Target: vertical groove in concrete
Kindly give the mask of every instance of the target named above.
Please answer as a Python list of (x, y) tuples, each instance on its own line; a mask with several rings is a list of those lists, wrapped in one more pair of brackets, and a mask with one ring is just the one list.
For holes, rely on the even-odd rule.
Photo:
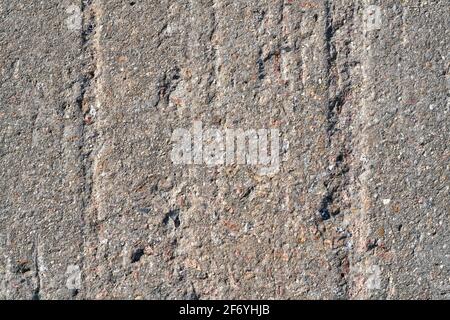
[(84, 180), (83, 185), (83, 215), (82, 219), (83, 247), (79, 249), (82, 253), (82, 259), (80, 264), (83, 274), (83, 292), (82, 296), (86, 297), (89, 290), (90, 271), (88, 267), (89, 263), (84, 260), (91, 254), (89, 249), (98, 239), (96, 236), (96, 222), (98, 211), (96, 199), (99, 191), (97, 184), (98, 173), (97, 171), (98, 161), (103, 145), (100, 131), (98, 129), (98, 122), (102, 121), (101, 115), (104, 110), (102, 110), (102, 65), (103, 65), (101, 44), (102, 28), (102, 7), (101, 0), (81, 0), (82, 20), (82, 29), (81, 31), (84, 67), (82, 71), (81, 79), (81, 92), (78, 99), (79, 105), (83, 119), (82, 140), (82, 164)]

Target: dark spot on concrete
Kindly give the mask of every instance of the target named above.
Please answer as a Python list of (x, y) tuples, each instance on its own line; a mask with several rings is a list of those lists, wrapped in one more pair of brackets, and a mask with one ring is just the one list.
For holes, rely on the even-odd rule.
[(254, 186), (250, 186), (252, 187), (247, 188), (242, 194), (240, 198), (243, 199), (249, 196), (254, 189)]
[(264, 79), (265, 75), (265, 69), (263, 60), (261, 58), (257, 60), (258, 70), (258, 77), (260, 80)]
[(331, 216), (328, 209), (326, 208), (321, 208), (319, 211), (319, 213), (323, 221), (327, 220), (331, 218)]
[(193, 290), (185, 294), (185, 300), (199, 300), (200, 298), (200, 296), (196, 293), (194, 289)]
[(259, 23), (262, 22), (266, 14), (265, 10), (253, 10), (253, 13), (255, 17), (257, 22)]
[(40, 296), (39, 292), (35, 292), (37, 291), (33, 292), (31, 299), (32, 300), (40, 300)]
[(377, 246), (378, 248), (378, 241), (376, 239), (372, 239), (367, 242), (367, 251), (369, 251), (375, 249)]
[(93, 32), (95, 28), (95, 23), (94, 25), (93, 21), (89, 21), (89, 22), (86, 28), (83, 30), (82, 35), (83, 39), (86, 41)]
[(170, 210), (165, 216), (163, 220), (163, 224), (166, 225), (168, 225), (169, 221), (172, 220), (176, 228), (177, 228), (180, 226), (181, 222), (179, 218), (179, 209), (172, 209), (174, 210)]
[(13, 273), (18, 273), (23, 274), (31, 270), (30, 266), (28, 265), (28, 261), (19, 261), (13, 268)]
[(136, 3), (137, 2), (133, 1), (129, 3), (131, 5), (129, 6), (134, 6)]
[(178, 67), (177, 70), (176, 68), (172, 76), (172, 80), (177, 80), (181, 78), (180, 75)]
[(139, 261), (144, 254), (144, 250), (143, 248), (139, 248), (133, 252), (131, 256), (131, 262), (134, 263)]
[(151, 209), (150, 211), (150, 208), (137, 208), (136, 210), (140, 213), (146, 214), (150, 213)]
[(79, 290), (77, 289), (71, 289), (70, 292), (70, 296), (73, 298), (77, 296), (79, 292)]

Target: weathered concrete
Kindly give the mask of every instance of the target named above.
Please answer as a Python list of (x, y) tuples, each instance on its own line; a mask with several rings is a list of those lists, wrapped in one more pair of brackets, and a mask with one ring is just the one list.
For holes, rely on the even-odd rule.
[[(250, 0), (132, 1), (109, 0), (61, 1), (0, 1), (1, 84), (0, 91), (0, 196), (0, 297), (8, 299), (124, 299), (225, 298), (326, 299), (395, 298), (444, 299), (450, 298), (449, 247), (449, 63), (449, 1)], [(276, 129), (280, 130), (280, 172), (263, 176), (255, 166), (237, 165), (174, 164), (171, 160), (173, 130), (192, 127), (195, 121), (202, 121), (203, 128)], [(369, 5), (377, 5), (382, 15), (378, 18)]]

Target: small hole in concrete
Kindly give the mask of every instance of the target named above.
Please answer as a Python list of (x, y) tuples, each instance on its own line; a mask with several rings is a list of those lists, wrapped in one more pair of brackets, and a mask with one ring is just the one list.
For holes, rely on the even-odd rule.
[(131, 262), (134, 263), (139, 261), (144, 254), (144, 249), (142, 248), (140, 248), (136, 250), (132, 253), (131, 258)]
[(328, 209), (324, 208), (323, 208), (319, 210), (320, 215), (323, 221), (330, 219), (331, 216)]

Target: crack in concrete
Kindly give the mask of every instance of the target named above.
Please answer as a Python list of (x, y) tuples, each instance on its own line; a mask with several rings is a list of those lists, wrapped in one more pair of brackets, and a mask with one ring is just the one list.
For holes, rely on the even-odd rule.
[(34, 275), (36, 279), (36, 284), (33, 292), (32, 299), (35, 300), (40, 300), (41, 292), (41, 277), (40, 273), (39, 256), (39, 235), (37, 235), (33, 245), (34, 245), (34, 259), (35, 271)]

